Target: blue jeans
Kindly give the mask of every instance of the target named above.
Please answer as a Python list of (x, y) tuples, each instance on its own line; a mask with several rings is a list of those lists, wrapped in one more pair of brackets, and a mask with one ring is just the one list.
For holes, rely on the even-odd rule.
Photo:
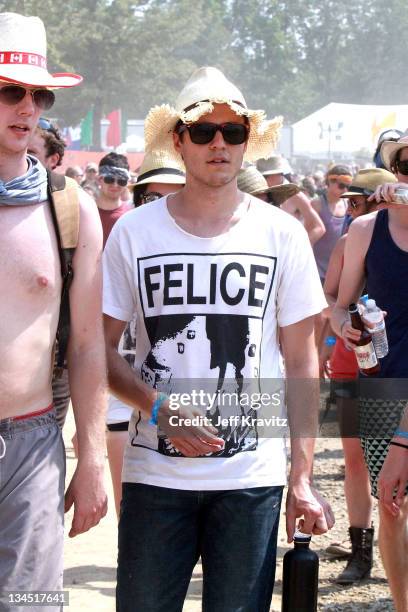
[(117, 587), (117, 612), (181, 612), (195, 564), (201, 555), (203, 574), (203, 612), (269, 612), (275, 577), (277, 535), (283, 486), (220, 491), (190, 491), (171, 489), (142, 484), (124, 483), (119, 526), (119, 545)]

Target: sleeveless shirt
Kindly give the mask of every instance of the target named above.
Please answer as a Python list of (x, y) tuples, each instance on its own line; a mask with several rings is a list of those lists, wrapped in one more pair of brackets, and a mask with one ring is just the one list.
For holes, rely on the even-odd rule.
[(326, 229), (326, 233), (315, 243), (313, 249), (320, 278), (324, 280), (327, 270), (330, 256), (337, 241), (342, 234), (343, 227), (345, 216), (339, 217), (333, 216), (329, 208), (326, 192), (320, 196), (321, 207), (320, 216)]
[(387, 210), (380, 210), (377, 215), (371, 241), (365, 258), (366, 278), (366, 286), (369, 297), (375, 300), (378, 306), (387, 312), (385, 319), (389, 348), (389, 354), (380, 360), (381, 370), (377, 377), (386, 378), (408, 378), (408, 252), (399, 248), (394, 241), (389, 230), (389, 218)]

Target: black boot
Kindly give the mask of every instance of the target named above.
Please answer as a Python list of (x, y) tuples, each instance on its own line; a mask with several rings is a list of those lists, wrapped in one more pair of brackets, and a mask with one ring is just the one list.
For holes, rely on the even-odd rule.
[(352, 552), (345, 568), (341, 573), (336, 580), (336, 584), (348, 585), (365, 578), (369, 578), (373, 563), (373, 548), (374, 528), (362, 528), (350, 527), (349, 531), (352, 547)]

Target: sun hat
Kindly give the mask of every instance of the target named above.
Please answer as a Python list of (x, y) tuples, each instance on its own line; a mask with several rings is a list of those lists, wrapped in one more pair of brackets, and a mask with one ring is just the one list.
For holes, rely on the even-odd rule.
[(172, 133), (179, 119), (187, 125), (198, 120), (201, 116), (212, 112), (215, 104), (227, 104), (238, 116), (246, 116), (249, 122), (250, 132), (244, 159), (248, 161), (254, 161), (260, 157), (265, 156), (276, 146), (282, 122), (282, 117), (276, 117), (272, 120), (266, 120), (264, 110), (252, 110), (248, 108), (243, 95), (239, 89), (225, 77), (221, 71), (213, 67), (201, 67), (193, 73), (180, 93), (174, 107), (167, 104), (153, 107), (149, 112), (145, 121), (145, 137), (146, 149), (166, 151), (180, 157), (178, 153), (174, 152)]
[(406, 135), (396, 141), (390, 141), (384, 140), (381, 146), (380, 150), (380, 154), (383, 162), (385, 166), (389, 171), (393, 165), (397, 154), (399, 150), (408, 147), (408, 136)]
[(156, 150), (154, 151), (146, 151), (136, 182), (128, 186), (130, 189), (142, 185), (153, 183), (176, 184), (185, 184), (185, 169), (182, 163), (176, 157), (165, 152)]
[(348, 188), (347, 192), (341, 194), (340, 198), (346, 198), (358, 195), (364, 195), (368, 196), (373, 194), (377, 187), (386, 183), (393, 183), (397, 182), (396, 177), (390, 172), (384, 169), (378, 168), (371, 168), (367, 169), (362, 169), (356, 174)]
[(271, 194), (275, 204), (279, 206), (288, 199), (300, 191), (299, 187), (292, 183), (287, 183), (280, 185), (269, 187), (266, 180), (263, 175), (259, 172), (255, 166), (251, 165), (241, 169), (238, 175), (238, 188), (239, 190), (252, 195), (257, 195), (267, 193)]
[(46, 47), (47, 49), (45, 26), (39, 17), (28, 17), (12, 12), (0, 13), (0, 80), (32, 86), (55, 88), (71, 87), (80, 84), (83, 79), (79, 74), (63, 73), (50, 74), (47, 70)]
[(293, 171), (291, 167), (286, 159), (280, 155), (273, 155), (267, 158), (262, 158), (257, 160), (257, 168), (263, 176), (278, 174), (291, 174)]
[(89, 162), (86, 164), (85, 171), (89, 171), (94, 170), (92, 171), (98, 172), (98, 165), (94, 162)]

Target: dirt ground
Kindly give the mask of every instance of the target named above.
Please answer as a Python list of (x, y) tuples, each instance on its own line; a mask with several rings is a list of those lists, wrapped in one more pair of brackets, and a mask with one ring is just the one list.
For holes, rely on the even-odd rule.
[[(320, 557), (318, 610), (330, 612), (359, 612), (363, 611), (378, 612), (394, 610), (379, 556), (376, 537), (375, 562), (372, 578), (352, 587), (340, 587), (334, 584), (333, 579), (342, 569), (344, 562), (330, 560), (324, 551), (330, 542), (344, 539), (348, 526), (343, 491), (343, 479), (344, 467), (340, 440), (333, 438), (326, 438), (317, 440), (315, 460), (315, 485), (330, 500), (336, 517), (336, 525), (329, 534), (315, 538), (312, 545)], [(115, 612), (115, 580), (117, 547), (117, 527), (108, 464), (106, 470), (106, 482), (110, 503), (108, 514), (100, 524), (89, 532), (73, 539), (66, 537), (65, 550), (65, 588), (69, 591), (70, 605), (67, 609), (71, 612)], [(284, 514), (282, 512), (279, 537), (277, 577), (271, 612), (278, 612), (281, 608), (282, 556), (289, 547), (286, 543)], [(197, 612), (201, 610), (201, 567), (197, 564), (183, 612)], [(72, 412), (70, 412), (64, 431), (67, 455), (67, 482), (72, 474), (76, 463), (71, 441), (74, 430)], [(70, 524), (72, 517), (71, 511), (66, 517), (66, 526)], [(376, 512), (374, 520), (377, 535), (378, 518)]]

